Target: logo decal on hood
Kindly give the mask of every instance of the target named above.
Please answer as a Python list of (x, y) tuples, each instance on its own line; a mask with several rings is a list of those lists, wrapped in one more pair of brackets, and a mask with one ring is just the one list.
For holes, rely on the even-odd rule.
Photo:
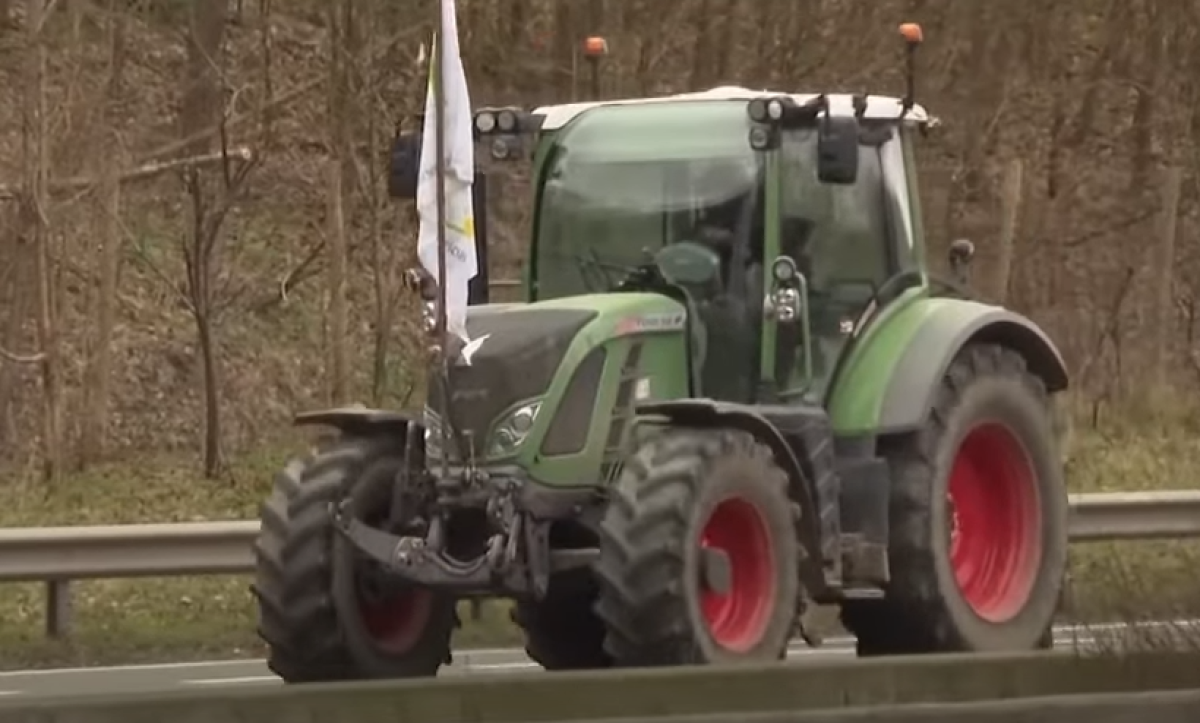
[(460, 355), (465, 365), (470, 366), (474, 355), (482, 346), (485, 341), (492, 335), (488, 333), (470, 341), (462, 348)]
[(686, 321), (686, 314), (682, 311), (677, 312), (664, 312), (625, 317), (616, 324), (616, 334), (621, 335), (649, 332), (666, 332), (680, 330), (684, 328)]

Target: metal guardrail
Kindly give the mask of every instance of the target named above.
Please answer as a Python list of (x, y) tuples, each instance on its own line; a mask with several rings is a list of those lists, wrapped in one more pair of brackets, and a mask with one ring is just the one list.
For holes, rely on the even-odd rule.
[(195, 723), (272, 723), (276, 721), (354, 721), (360, 723), (437, 720), (441, 723), (828, 723), (952, 723), (965, 720), (995, 723), (1082, 723), (1131, 720), (1194, 721), (1200, 704), (1200, 654), (1162, 651), (1121, 656), (1081, 656), (1071, 653), (969, 654), (837, 660), (815, 665), (810, 663), (584, 671), (560, 675), (519, 675), (500, 680), (468, 676), (449, 676), (436, 681), (421, 679), (340, 683), (312, 686), (221, 684), (153, 692), (75, 696), (56, 691), (0, 698), (0, 721), (52, 723), (118, 723), (122, 721), (185, 720)]
[(1084, 494), (1072, 496), (1070, 534), (1072, 542), (1084, 542), (1191, 538), (1200, 537), (1200, 490), (1123, 493)]
[[(70, 580), (236, 574), (253, 572), (252, 543), (260, 527), (256, 520), (195, 523), (0, 529), (0, 582), (45, 582), (47, 586), (47, 634), (53, 637), (66, 635), (70, 625)], [(1200, 490), (1188, 491), (1080, 494), (1071, 496), (1070, 539), (1076, 543), (1144, 539), (1200, 538)]]

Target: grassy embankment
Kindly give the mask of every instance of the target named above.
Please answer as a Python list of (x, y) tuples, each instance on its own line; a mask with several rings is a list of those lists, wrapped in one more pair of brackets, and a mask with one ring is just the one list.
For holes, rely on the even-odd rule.
[[(0, 585), (0, 668), (165, 661), (260, 655), (262, 651), (253, 632), (253, 604), (245, 577), (80, 582), (73, 586), (74, 632), (69, 641), (47, 641), (44, 636), (44, 592), (41, 585)], [(234, 519), (251, 519), (284, 453), (239, 459), (231, 478), (218, 482), (196, 480), (189, 464), (180, 460), (148, 457), (131, 464), (104, 466), (66, 479), (52, 494), (14, 482), (4, 490), (5, 505), (0, 508), (0, 524), (5, 527)], [(1084, 620), (1165, 618), (1200, 612), (1200, 581), (1195, 575), (1196, 545), (1187, 541), (1083, 545), (1073, 551), (1073, 589), (1071, 617)], [(1111, 425), (1095, 430), (1078, 425), (1070, 447), (1069, 478), (1073, 491), (1173, 489), (1193, 488), (1200, 477), (1200, 419), (1188, 414), (1144, 423)], [(486, 605), (485, 620), (466, 623), (457, 640), (458, 647), (511, 645), (519, 641), (503, 605)]]

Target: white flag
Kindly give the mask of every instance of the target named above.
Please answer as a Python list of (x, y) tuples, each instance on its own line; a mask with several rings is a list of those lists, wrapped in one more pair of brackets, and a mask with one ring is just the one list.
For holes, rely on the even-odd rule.
[(475, 238), (472, 191), (474, 175), (473, 121), (465, 73), (460, 53), (454, 0), (441, 0), (441, 33), (435, 38), (434, 51), (431, 55), (429, 84), (427, 90), (417, 198), (419, 221), (418, 254), (423, 267), (436, 279), (439, 267), (437, 218), (436, 139), (437, 107), (434, 94), (435, 63), (442, 63), (445, 154), (446, 287), (445, 291), (447, 330), (465, 341), (469, 340), (465, 324), (469, 282), (478, 273)]

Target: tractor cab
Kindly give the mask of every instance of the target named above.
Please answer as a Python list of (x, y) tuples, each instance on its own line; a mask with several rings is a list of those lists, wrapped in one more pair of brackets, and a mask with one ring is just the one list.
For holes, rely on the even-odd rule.
[(520, 117), (514, 109), (482, 109), (476, 116), (478, 136), (491, 144), (494, 157), (513, 158), (523, 139), (498, 129), (537, 129), (533, 244), (528, 260), (528, 302), (615, 291), (663, 290), (681, 298), (688, 307), (693, 376), (691, 394), (731, 402), (769, 403), (791, 398), (821, 402), (845, 346), (880, 302), (879, 292), (889, 280), (919, 268), (913, 228), (916, 193), (907, 166), (912, 131), (929, 122), (924, 110), (896, 98), (775, 94), (727, 87), (655, 99), (551, 106)]

